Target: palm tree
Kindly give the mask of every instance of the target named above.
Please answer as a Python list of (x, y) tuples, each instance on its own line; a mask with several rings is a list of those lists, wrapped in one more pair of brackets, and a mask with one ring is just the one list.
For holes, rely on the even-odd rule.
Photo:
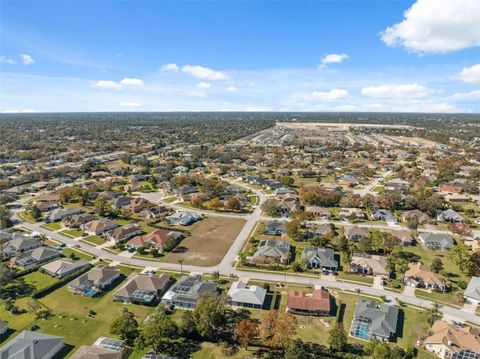
[(357, 294), (357, 302), (359, 299), (359, 297), (362, 290), (360, 288), (356, 288), (355, 291)]
[(178, 258), (177, 263), (179, 263), (181, 267), (181, 275), (183, 275), (183, 264), (184, 260), (183, 259), (179, 259)]

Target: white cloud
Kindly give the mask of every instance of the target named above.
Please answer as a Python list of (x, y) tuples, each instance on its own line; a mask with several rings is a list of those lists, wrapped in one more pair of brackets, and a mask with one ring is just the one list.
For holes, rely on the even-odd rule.
[(162, 72), (178, 72), (179, 70), (179, 66), (177, 64), (173, 63), (168, 63), (170, 64), (165, 64), (161, 67), (159, 71)]
[(90, 86), (94, 88), (105, 89), (110, 89), (119, 90), (124, 88), (125, 87), (140, 87), (144, 85), (144, 81), (140, 79), (136, 78), (123, 78), (120, 82), (116, 82), (111, 80), (101, 80), (93, 82)]
[(26, 65), (30, 65), (35, 63), (34, 58), (33, 60), (32, 56), (26, 54), (22, 54), (20, 55), (22, 62)]
[(197, 87), (201, 89), (209, 89), (211, 86), (211, 84), (206, 82), (199, 82), (201, 83), (197, 84)]
[(8, 58), (4, 56), (0, 56), (0, 63), (13, 64), (17, 63), (16, 62), (16, 61), (10, 58)]
[(193, 91), (189, 91), (186, 93), (188, 96), (202, 98), (206, 98), (209, 96), (206, 93), (202, 91), (192, 90)]
[(236, 92), (237, 90), (238, 89), (234, 86), (230, 86), (225, 89), (227, 92)]
[(185, 65), (181, 70), (185, 73), (201, 79), (216, 80), (224, 80), (229, 79), (229, 76), (224, 73), (220, 71), (217, 71), (206, 67), (200, 66)]
[(347, 98), (349, 94), (347, 90), (341, 89), (331, 89), (331, 90), (327, 92), (315, 91), (310, 94), (309, 99), (327, 101), (333, 101), (342, 99)]
[(386, 29), (380, 34), (383, 41), (389, 46), (402, 46), (411, 51), (419, 53), (445, 53), (476, 46), (480, 46), (480, 1), (476, 0), (418, 0), (404, 15), (404, 20)]
[(466, 67), (462, 69), (462, 70), (458, 75), (458, 79), (463, 82), (468, 83), (480, 83), (480, 64), (478, 64), (470, 67)]
[(137, 102), (121, 102), (119, 105), (124, 108), (137, 108), (141, 106), (141, 104)]
[(30, 109), (9, 109), (11, 110), (6, 110), (2, 112), (4, 113), (33, 113), (37, 111)]
[(340, 63), (347, 59), (348, 57), (348, 55), (344, 53), (340, 54), (327, 54), (321, 61), (321, 67), (323, 67), (329, 64), (336, 63)]
[(365, 96), (372, 98), (403, 98), (401, 99), (410, 98), (419, 98), (427, 96), (429, 92), (427, 88), (423, 86), (416, 83), (400, 85), (385, 85), (366, 87), (362, 88), (361, 93)]
[(121, 85), (128, 86), (142, 86), (144, 85), (144, 81), (140, 79), (136, 78), (123, 78), (120, 82)]
[(102, 89), (115, 89), (117, 90), (122, 88), (122, 85), (114, 81), (108, 80), (98, 80), (100, 81), (95, 81), (95, 82), (91, 84), (91, 87)]
[(465, 93), (456, 93), (449, 97), (449, 99), (456, 101), (480, 101), (480, 90), (475, 90)]
[(358, 109), (358, 107), (354, 105), (350, 105), (346, 104), (348, 105), (340, 105), (335, 107), (335, 109), (336, 111), (349, 112), (357, 111)]

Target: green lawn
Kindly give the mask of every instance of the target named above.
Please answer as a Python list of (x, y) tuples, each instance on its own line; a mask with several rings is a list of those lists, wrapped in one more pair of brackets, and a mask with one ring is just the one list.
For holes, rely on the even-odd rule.
[(106, 242), (104, 238), (99, 235), (93, 235), (95, 236), (90, 236), (80, 239), (81, 242), (83, 242), (94, 245), (100, 245), (105, 243)]
[[(40, 299), (40, 303), (51, 310), (54, 316), (48, 320), (35, 321), (31, 314), (24, 314), (16, 316), (6, 316), (10, 326), (17, 330), (22, 330), (29, 327), (35, 323), (40, 327), (39, 331), (43, 333), (61, 336), (65, 338), (65, 343), (77, 347), (83, 344), (91, 345), (99, 336), (112, 336), (109, 332), (110, 323), (119, 315), (122, 309), (126, 307), (124, 304), (112, 301), (112, 295), (115, 289), (111, 290), (98, 298), (89, 298), (73, 294), (69, 292), (65, 285), (44, 298)], [(129, 305), (128, 310), (134, 312), (139, 323), (143, 321), (147, 315), (153, 312), (155, 308), (133, 305)], [(26, 308), (28, 303), (31, 299), (26, 298), (16, 302), (22, 308)], [(91, 310), (97, 313), (92, 316), (88, 315)], [(3, 312), (0, 310), (3, 319)]]
[(88, 261), (92, 260), (93, 258), (92, 256), (88, 254), (77, 250), (72, 248), (64, 248), (62, 251), (63, 254), (67, 257), (69, 257), (73, 252), (78, 259), (84, 259)]
[(64, 230), (60, 232), (59, 233), (66, 236), (71, 238), (75, 238), (81, 236), (83, 233), (83, 231), (79, 229), (67, 229), (69, 230)]
[(127, 277), (131, 274), (134, 273), (139, 273), (144, 269), (140, 267), (135, 267), (124, 265), (117, 265), (115, 268), (121, 272), (121, 273)]
[(59, 280), (47, 274), (37, 271), (36, 271), (23, 276), (23, 277), (26, 283), (27, 283), (31, 284), (35, 286), (37, 290), (45, 287), (58, 281)]
[(40, 226), (51, 231), (56, 231), (60, 229), (61, 229), (61, 222), (53, 222)]
[(368, 284), (373, 285), (373, 278), (359, 275), (358, 274), (341, 272), (342, 273), (338, 273), (338, 276), (337, 276), (339, 280), (345, 280), (362, 283), (363, 284)]
[(421, 289), (415, 289), (415, 296), (417, 297), (426, 299), (449, 305), (462, 306), (463, 304), (458, 302), (457, 298), (454, 292), (446, 292), (446, 293), (431, 291), (433, 292), (429, 292)]
[(162, 199), (164, 202), (171, 203), (175, 201), (176, 199), (176, 197), (174, 196), (169, 196), (171, 197), (166, 197)]
[(42, 220), (40, 218), (38, 221), (33, 218), (30, 214), (25, 211), (20, 211), (22, 212), (18, 212), (18, 216), (23, 220), (30, 223), (36, 223)]

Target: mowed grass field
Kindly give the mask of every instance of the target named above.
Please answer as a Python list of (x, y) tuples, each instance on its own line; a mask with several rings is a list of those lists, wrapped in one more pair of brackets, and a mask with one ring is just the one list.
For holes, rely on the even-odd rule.
[[(120, 314), (122, 309), (126, 308), (135, 313), (137, 321), (141, 323), (156, 308), (137, 305), (125, 305), (121, 303), (112, 301), (112, 296), (115, 291), (122, 283), (118, 282), (116, 287), (97, 298), (88, 298), (69, 292), (66, 285), (61, 287), (45, 297), (38, 300), (41, 306), (50, 310), (54, 316), (48, 319), (36, 320), (32, 312), (18, 315), (12, 315), (4, 310), (4, 306), (0, 304), (0, 317), (8, 322), (10, 328), (16, 331), (11, 337), (17, 335), (20, 331), (29, 329), (34, 323), (40, 327), (39, 332), (65, 337), (65, 342), (72, 349), (67, 355), (71, 355), (81, 344), (92, 344), (99, 336), (113, 336), (109, 333), (111, 322)], [(16, 304), (23, 309), (28, 309), (28, 303), (33, 301), (30, 297), (17, 300)], [(90, 311), (97, 313), (92, 315)]]
[(244, 219), (217, 217), (208, 217), (186, 228), (192, 234), (182, 241), (175, 251), (166, 255), (164, 261), (176, 264), (178, 260), (182, 259), (185, 265), (212, 266), (218, 264), (223, 258), (246, 222)]

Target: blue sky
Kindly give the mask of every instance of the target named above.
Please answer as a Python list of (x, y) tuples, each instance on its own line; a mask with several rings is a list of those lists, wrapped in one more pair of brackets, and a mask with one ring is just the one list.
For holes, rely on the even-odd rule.
[(2, 1), (0, 14), (0, 112), (86, 111), (252, 111), (256, 110), (289, 111), (411, 111), (434, 112), (480, 112), (480, 2), (476, 0), (352, 1), (168, 1), (94, 1), (86, 2)]

